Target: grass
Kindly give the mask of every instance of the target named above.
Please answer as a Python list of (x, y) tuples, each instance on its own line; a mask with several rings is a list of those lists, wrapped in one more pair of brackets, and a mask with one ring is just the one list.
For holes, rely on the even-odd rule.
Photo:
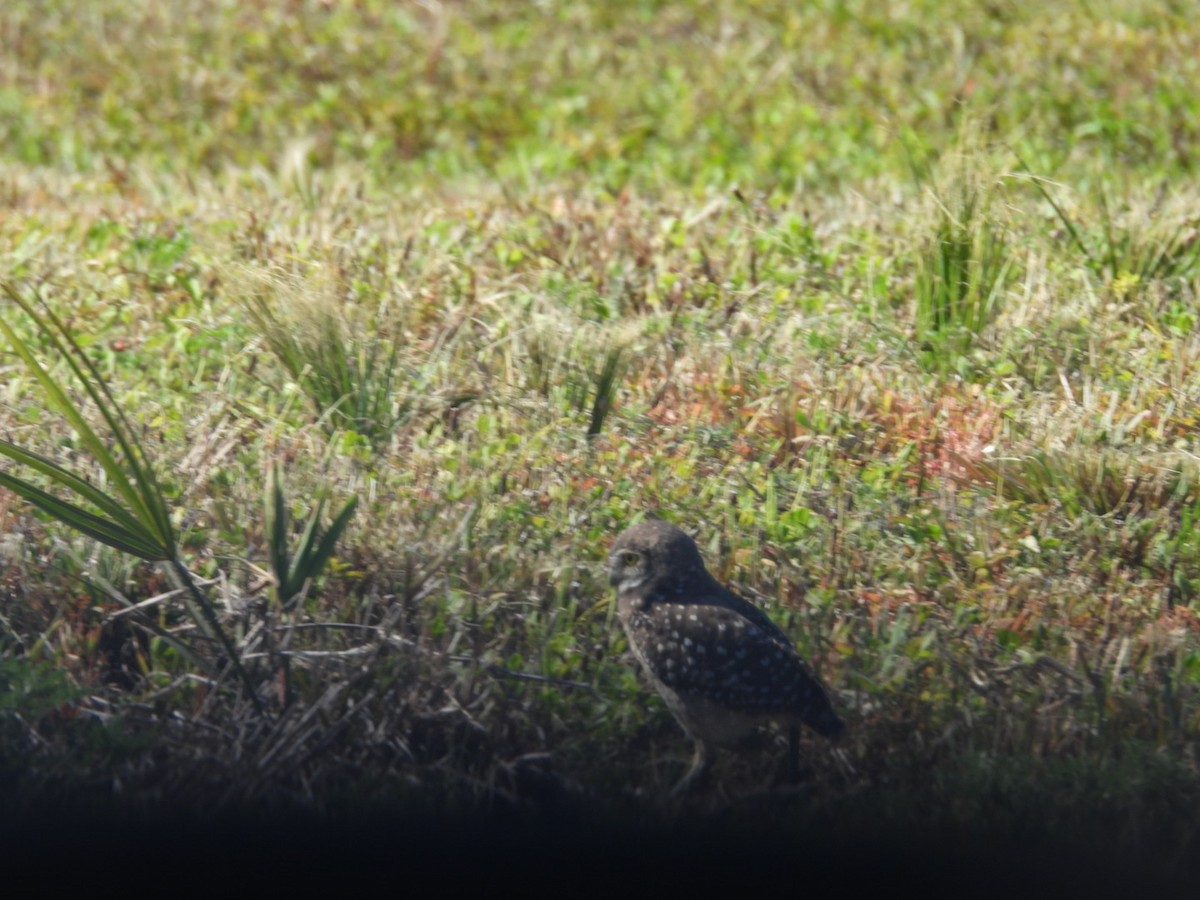
[[(8, 4), (0, 69), (0, 262), (13, 294), (0, 301), (10, 347), (0, 357), (0, 435), (42, 468), (2, 471), (47, 491), (62, 466), (92, 512), (132, 528), (126, 456), (103, 437), (116, 420), (159, 495), (171, 554), (192, 577), (231, 647), (218, 652), (145, 546), (74, 533), (12, 491), (0, 493), (0, 725), (7, 810), (14, 821), (48, 807), (221, 817), (243, 809), (290, 811), (337, 823), (357, 813), (499, 821), (681, 824), (716, 835), (773, 823), (850, 847), (858, 837), (959, 835), (1016, 847), (1068, 839), (1182, 870), (1197, 841), (1200, 543), (1196, 539), (1197, 336), (1195, 23), (1159, 4), (692, 4), (410, 5), (358, 4), (118, 4)], [(664, 796), (686, 766), (690, 746), (627, 652), (602, 569), (612, 538), (636, 517), (655, 512), (692, 530), (713, 572), (768, 608), (830, 685), (850, 729), (840, 757), (814, 736), (803, 747), (807, 776), (797, 792), (776, 788), (784, 735), (768, 731), (719, 761), (717, 785), (679, 811)], [(62, 326), (56, 346), (15, 301), (36, 295)], [(221, 656), (240, 659), (247, 683), (225, 677)]]
[(925, 363), (950, 373), (970, 365), (969, 353), (998, 315), (1016, 267), (1003, 224), (997, 221), (993, 208), (998, 205), (997, 188), (982, 172), (972, 171), (973, 140), (968, 133), (962, 138), (961, 157), (951, 164), (952, 170), (945, 182), (931, 187), (933, 230), (918, 249), (915, 284), (915, 329)]

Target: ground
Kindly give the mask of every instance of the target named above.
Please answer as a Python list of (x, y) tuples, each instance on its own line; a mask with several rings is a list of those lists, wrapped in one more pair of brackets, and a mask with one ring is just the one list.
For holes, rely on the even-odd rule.
[[(487, 3), (306, 2), (14, 3), (0, 22), (0, 450), (0, 772), (5, 832), (42, 847), (96, 833), (159, 833), (162, 851), (246, 820), (300, 848), (324, 842), (366, 854), (369, 824), (437, 849), (473, 822), (476, 855), (525, 836), (513, 865), (547, 840), (619, 857), (656, 844), (719, 864), (718, 846), (820, 850), (832, 871), (867, 873), (864, 857), (956, 883), (984, 872), (1049, 883), (1186, 877), (1198, 839), (1200, 503), (1195, 456), (1200, 262), (1195, 174), (1200, 124), (1196, 22), (1157, 3)], [(665, 795), (688, 765), (689, 742), (639, 673), (616, 622), (603, 562), (617, 533), (643, 515), (663, 515), (693, 533), (714, 575), (769, 611), (829, 686), (849, 732), (838, 752), (809, 734), (800, 784), (783, 784), (784, 735), (767, 729), (720, 757), (712, 784), (678, 808)]]

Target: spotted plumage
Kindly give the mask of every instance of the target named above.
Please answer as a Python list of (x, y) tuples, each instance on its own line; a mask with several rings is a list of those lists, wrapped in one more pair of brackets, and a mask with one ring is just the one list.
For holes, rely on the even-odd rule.
[(805, 724), (826, 737), (837, 738), (844, 729), (823, 688), (786, 637), (762, 610), (721, 586), (706, 569), (695, 542), (676, 526), (661, 520), (647, 520), (628, 529), (616, 540), (609, 561), (609, 576), (618, 593), (618, 613), (633, 650), (677, 719), (696, 743), (696, 757), (680, 788), (694, 781), (712, 763), (713, 745), (733, 741), (763, 722), (774, 720), (790, 725)]

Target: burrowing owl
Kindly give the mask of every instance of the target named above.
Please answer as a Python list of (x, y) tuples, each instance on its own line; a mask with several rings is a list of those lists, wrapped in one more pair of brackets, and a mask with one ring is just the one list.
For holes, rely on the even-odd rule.
[(793, 727), (802, 722), (830, 739), (838, 737), (844, 728), (822, 687), (783, 632), (759, 608), (724, 588), (706, 569), (695, 542), (679, 528), (662, 520), (649, 520), (630, 527), (619, 536), (609, 557), (609, 579), (618, 591), (618, 613), (633, 650), (679, 722), (696, 743), (693, 766), (675, 790), (683, 789), (709, 768), (716, 744), (731, 742), (771, 719)]

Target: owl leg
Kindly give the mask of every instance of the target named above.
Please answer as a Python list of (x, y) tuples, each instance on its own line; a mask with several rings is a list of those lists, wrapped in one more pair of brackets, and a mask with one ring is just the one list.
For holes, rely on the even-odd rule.
[(800, 774), (799, 743), (800, 735), (799, 726), (793, 724), (788, 727), (787, 777), (789, 785), (798, 783)]
[(697, 784), (710, 769), (715, 753), (715, 748), (707, 741), (697, 738), (695, 742), (695, 752), (693, 757), (692, 764), (684, 778), (672, 789), (671, 796), (679, 796)]

